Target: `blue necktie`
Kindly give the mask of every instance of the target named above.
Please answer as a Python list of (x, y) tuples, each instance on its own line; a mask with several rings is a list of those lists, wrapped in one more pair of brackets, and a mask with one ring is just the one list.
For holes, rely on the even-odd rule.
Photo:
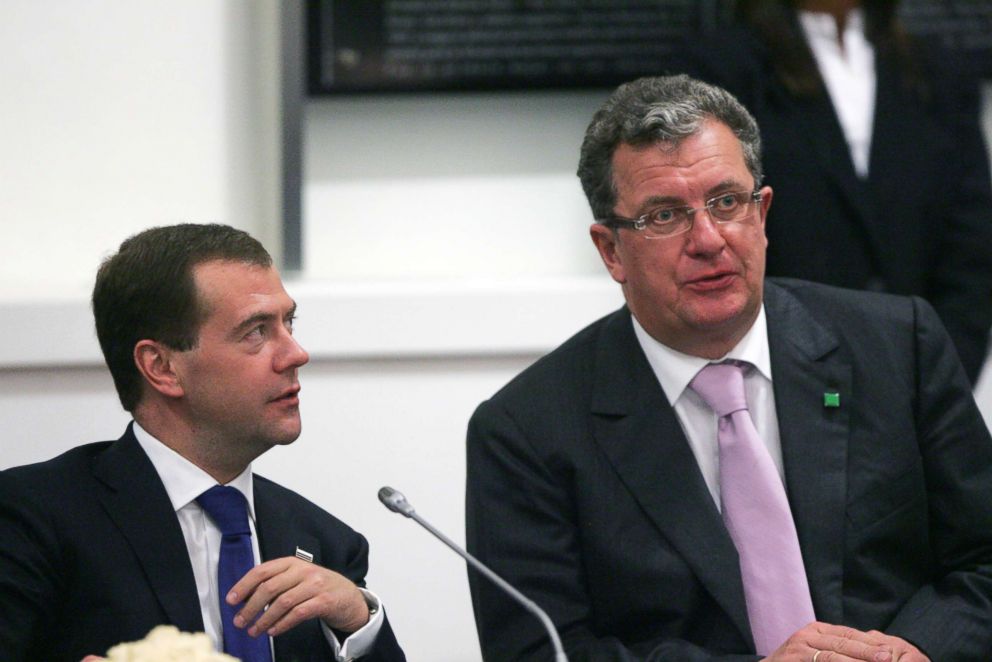
[(233, 487), (216, 485), (199, 496), (196, 501), (209, 515), (222, 533), (218, 569), (218, 582), (221, 618), (223, 629), (223, 651), (245, 662), (272, 662), (269, 635), (263, 634), (256, 638), (249, 637), (246, 629), (237, 628), (232, 622), (239, 607), (227, 605), (225, 597), (236, 582), (255, 566), (247, 510), (247, 504), (243, 494)]

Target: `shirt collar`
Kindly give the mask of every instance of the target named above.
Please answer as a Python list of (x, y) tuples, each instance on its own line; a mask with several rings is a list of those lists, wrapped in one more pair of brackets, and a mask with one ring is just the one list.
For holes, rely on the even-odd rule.
[[(150, 459), (164, 486), (174, 509), (178, 511), (192, 502), (201, 494), (211, 487), (217, 485), (217, 481), (199, 467), (154, 437), (135, 421), (133, 425), (133, 432), (139, 444)], [(227, 484), (241, 492), (245, 496), (248, 506), (248, 515), (255, 521), (254, 510), (252, 471), (250, 464), (243, 472)]]
[[(648, 334), (633, 315), (631, 315), (636, 337), (670, 404), (675, 404), (697, 373), (711, 360), (682, 353), (661, 343)], [(713, 362), (734, 359), (751, 363), (770, 383), (772, 378), (765, 309), (762, 303), (757, 318), (743, 338), (723, 357)]]
[[(801, 27), (810, 40), (816, 39), (830, 42), (835, 44), (839, 42), (837, 24), (834, 15), (826, 12), (819, 12), (800, 10), (797, 13)], [(864, 34), (864, 16), (862, 8), (852, 8), (848, 13), (845, 20), (844, 35), (855, 34)]]

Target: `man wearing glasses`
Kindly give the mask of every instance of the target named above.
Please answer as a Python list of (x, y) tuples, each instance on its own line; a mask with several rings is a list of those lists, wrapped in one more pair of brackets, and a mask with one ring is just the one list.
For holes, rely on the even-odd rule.
[[(620, 87), (591, 120), (582, 149), (578, 173), (596, 220), (590, 234), (610, 275), (621, 285), (627, 306), (593, 324), (528, 369), (476, 410), (468, 432), (467, 531), (469, 550), (548, 611), (572, 660), (767, 660), (801, 662), (992, 660), (992, 443), (951, 342), (932, 309), (920, 299), (849, 291), (800, 281), (765, 279), (765, 225), (774, 192), (761, 184), (760, 139), (753, 117), (722, 89), (681, 76), (639, 80)], [(539, 623), (476, 576), (470, 575), (477, 624), (486, 660), (551, 659)]]

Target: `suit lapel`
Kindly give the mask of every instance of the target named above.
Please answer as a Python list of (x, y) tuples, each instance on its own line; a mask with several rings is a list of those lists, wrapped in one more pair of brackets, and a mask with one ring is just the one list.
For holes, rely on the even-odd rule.
[(294, 555), (297, 547), (314, 555), (314, 563), (322, 565), (319, 542), (314, 536), (301, 532), (300, 527), (295, 524), (295, 515), (284, 502), (280, 501), (266, 482), (255, 477), (253, 489), (254, 494), (256, 521), (258, 531), (260, 552), (263, 561)]
[(145, 578), (160, 603), (170, 622), (182, 630), (196, 632), (204, 629), (195, 582), (181, 528), (172, 505), (155, 469), (135, 438), (129, 426), (125, 434), (94, 461), (93, 473), (104, 488), (98, 496), (109, 517), (114, 521), (133, 550), (144, 570)]
[[(297, 547), (314, 555), (314, 564), (325, 565), (321, 557), (321, 548), (317, 539), (312, 535), (301, 533), (295, 515), (283, 500), (279, 499), (268, 483), (255, 477), (253, 483), (254, 502), (260, 554), (262, 562), (289, 556), (294, 557)], [(323, 639), (318, 620), (309, 620), (273, 639), (276, 662), (331, 659), (329, 647), (319, 644)]]
[(745, 641), (752, 641), (749, 627), (737, 553), (714, 503), (679, 423), (636, 340), (628, 311), (624, 309), (611, 317), (607, 323), (597, 351), (592, 409), (596, 441), (631, 494), (658, 529), (692, 569), (703, 585), (736, 625)]
[[(852, 373), (850, 363), (841, 357), (836, 338), (812, 318), (809, 311), (787, 292), (766, 282), (765, 297), (774, 391), (788, 495), (797, 529), (817, 618), (829, 622), (842, 622), (842, 589), (844, 518), (849, 417), (845, 401), (851, 398)], [(826, 406), (824, 396), (827, 392), (839, 394), (840, 407)]]
[[(930, 161), (938, 154), (935, 150), (933, 123), (921, 98), (916, 95), (904, 80), (896, 63), (884, 54), (877, 54), (876, 59), (876, 98), (870, 157), (869, 181), (874, 197), (873, 202), (875, 211), (869, 218), (869, 230), (878, 254), (897, 263), (903, 261), (889, 256), (900, 250), (911, 250), (915, 244), (900, 241), (901, 232), (893, 232), (894, 222), (903, 223), (905, 219), (893, 218), (894, 210), (880, 207), (874, 200), (887, 201), (905, 200), (907, 193), (907, 182), (919, 177), (919, 173), (934, 167)], [(922, 133), (928, 134), (914, 150), (905, 148), (907, 137)], [(933, 182), (914, 182), (912, 188), (933, 191)], [(906, 204), (917, 205), (917, 192)], [(927, 198), (923, 202), (930, 204), (940, 202)], [(896, 209), (905, 208), (900, 204)]]
[(905, 151), (892, 147), (899, 145), (920, 128), (920, 120), (916, 111), (907, 105), (913, 100), (903, 93), (900, 75), (893, 62), (880, 54), (876, 59), (876, 96), (870, 155), (869, 179), (883, 183), (891, 179), (891, 170), (902, 171), (899, 156)]
[[(906, 137), (932, 131), (921, 100), (909, 91), (895, 62), (883, 53), (876, 52), (876, 97), (869, 160), (869, 171), (866, 198), (872, 210), (865, 217), (866, 231), (871, 243), (877, 269), (882, 275), (899, 280), (898, 276), (886, 273), (888, 264), (902, 264), (902, 257), (895, 257), (901, 250), (913, 251), (916, 244), (900, 238), (902, 233), (893, 231), (894, 223), (913, 222), (898, 217), (901, 205), (894, 209), (881, 206), (878, 201), (906, 200), (908, 182), (919, 177), (919, 173), (934, 166), (927, 160), (933, 158), (931, 136), (917, 149), (905, 149)], [(913, 195), (906, 204), (915, 206), (918, 197)], [(917, 191), (922, 184), (913, 182), (912, 188)], [(935, 202), (926, 198), (925, 203)]]
[[(840, 196), (850, 205), (854, 213), (864, 225), (872, 215), (867, 185), (856, 174), (846, 139), (829, 97), (826, 93), (815, 98), (805, 99), (791, 98), (787, 101), (803, 135), (808, 142), (825, 175), (834, 183)], [(779, 176), (787, 176), (786, 172)]]

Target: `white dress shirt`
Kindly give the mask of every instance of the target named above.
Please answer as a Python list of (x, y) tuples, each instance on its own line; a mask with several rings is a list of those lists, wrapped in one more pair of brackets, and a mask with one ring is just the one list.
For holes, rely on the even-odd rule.
[(856, 8), (848, 12), (843, 33), (839, 35), (836, 20), (832, 14), (799, 10), (798, 17), (823, 79), (848, 145), (856, 172), (862, 178), (866, 178), (869, 171), (869, 159), (876, 99), (876, 77), (874, 48), (865, 35), (863, 10)]
[(699, 395), (687, 387), (697, 373), (710, 362), (716, 363), (728, 359), (745, 361), (755, 366), (744, 374), (745, 391), (750, 413), (760, 437), (764, 442), (784, 484), (784, 474), (780, 438), (774, 399), (765, 310), (763, 304), (757, 318), (749, 331), (727, 355), (714, 361), (681, 353), (659, 342), (650, 336), (632, 315), (635, 334), (646, 357), (681, 425), (717, 508), (721, 509), (719, 477), (719, 449), (717, 441), (718, 417)]
[[(184, 536), (194, 575), (205, 631), (217, 650), (222, 650), (222, 630), (217, 573), (222, 533), (195, 500), (198, 496), (218, 483), (209, 474), (156, 439), (135, 422), (133, 426), (135, 437), (151, 461), (163, 484), (174, 508)], [(360, 588), (373, 613), (368, 623), (347, 638), (343, 644), (339, 642), (331, 629), (321, 620), (323, 631), (338, 660), (344, 662), (361, 656), (371, 649), (384, 618), (379, 599), (369, 591)], [(252, 545), (255, 563), (259, 563), (260, 558), (254, 508), (252, 470), (250, 466), (227, 485), (243, 493), (247, 502)]]

